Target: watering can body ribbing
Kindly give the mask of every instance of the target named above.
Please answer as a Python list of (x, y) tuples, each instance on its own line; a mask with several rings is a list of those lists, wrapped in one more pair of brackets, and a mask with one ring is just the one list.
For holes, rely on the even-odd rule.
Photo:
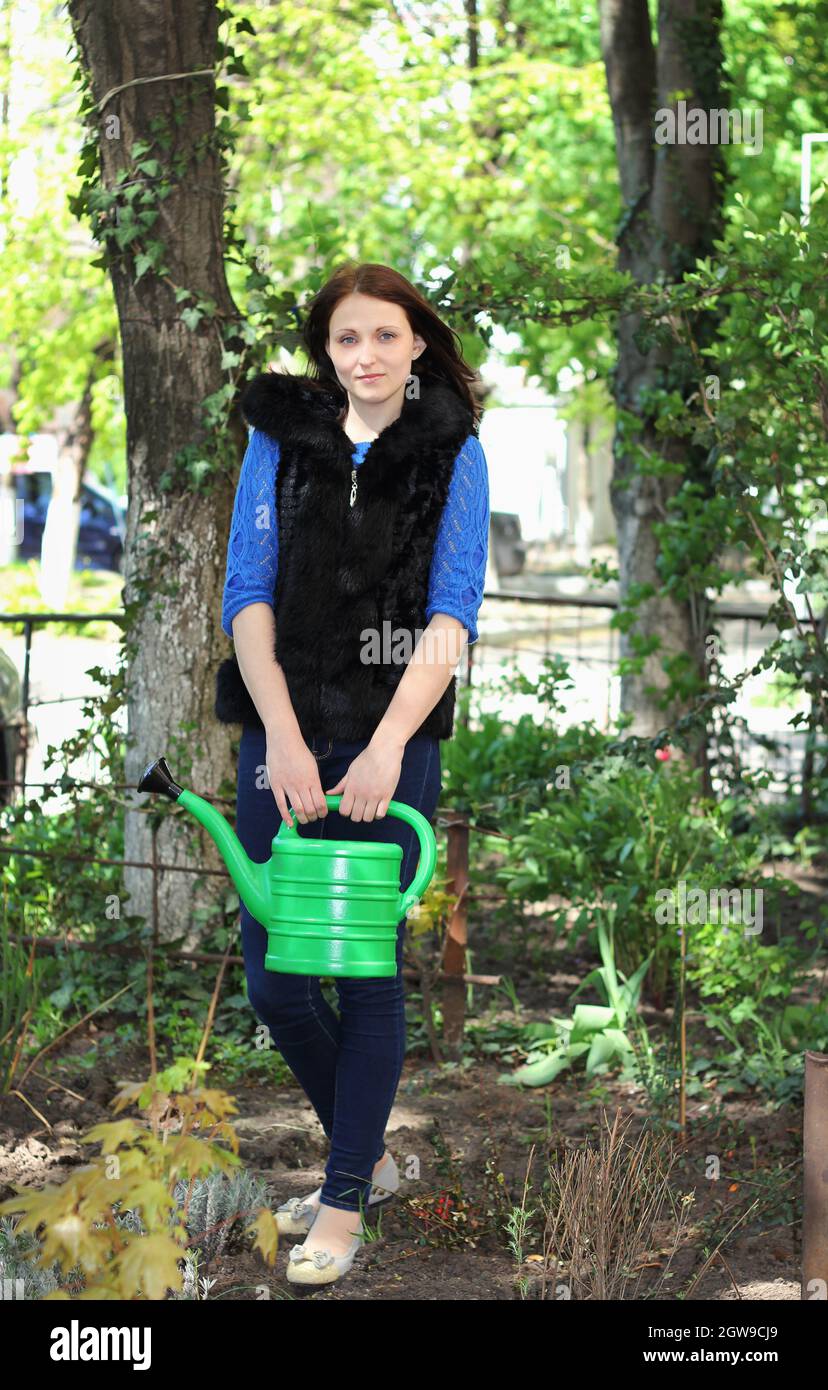
[[(367, 978), (395, 976), (398, 923), (424, 893), (436, 866), (436, 840), (426, 817), (406, 803), (390, 800), (387, 813), (408, 822), (418, 835), (421, 852), (417, 870), (408, 889), (400, 891), (400, 870), (403, 850), (399, 844), (368, 840), (337, 841), (302, 837), (284, 821), (273, 840), (271, 859), (261, 864), (250, 860), (228, 821), (205, 799), (177, 786), (163, 757), (147, 766), (138, 784), (138, 791), (160, 793), (179, 803), (195, 816), (213, 838), (245, 907), (267, 929), (266, 969), (286, 973)], [(338, 809), (342, 795), (325, 795), (329, 809)]]

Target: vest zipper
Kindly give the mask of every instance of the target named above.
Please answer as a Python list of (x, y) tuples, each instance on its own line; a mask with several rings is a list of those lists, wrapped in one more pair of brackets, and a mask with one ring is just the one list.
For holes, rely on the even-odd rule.
[(357, 473), (356, 469), (351, 469), (351, 489), (349, 506), (353, 507), (355, 503), (357, 492)]

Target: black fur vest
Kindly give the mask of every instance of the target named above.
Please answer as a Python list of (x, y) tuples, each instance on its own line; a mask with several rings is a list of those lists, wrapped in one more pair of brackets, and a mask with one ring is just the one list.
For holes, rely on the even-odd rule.
[[(249, 424), (273, 435), (279, 442), (276, 508), (278, 520), (278, 562), (274, 604), (276, 634), (274, 655), (282, 668), (302, 735), (309, 742), (314, 735), (350, 741), (370, 739), (386, 710), (427, 621), (425, 613), (432, 553), (457, 454), (474, 427), (472, 414), (455, 392), (441, 382), (419, 382), (419, 397), (405, 395), (400, 416), (379, 433), (356, 470), (354, 503), (352, 443), (340, 425), (341, 397), (313, 378), (268, 372), (251, 379), (241, 403)], [(215, 715), (220, 722), (262, 725), (234, 655), (223, 662), (217, 673)], [(453, 673), (447, 689), (415, 733), (450, 739), (453, 732), (456, 678)], [(366, 630), (378, 633), (378, 648), (366, 661)]]

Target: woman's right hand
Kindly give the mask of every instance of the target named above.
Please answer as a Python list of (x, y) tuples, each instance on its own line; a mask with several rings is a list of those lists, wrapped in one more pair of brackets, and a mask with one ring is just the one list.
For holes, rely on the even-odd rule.
[(288, 811), (288, 804), (293, 807), (300, 823), (305, 824), (327, 814), (328, 809), (319, 774), (317, 760), (302, 738), (285, 738), (275, 733), (268, 733), (266, 739), (266, 764), (269, 782), (283, 820), (292, 828), (294, 823)]

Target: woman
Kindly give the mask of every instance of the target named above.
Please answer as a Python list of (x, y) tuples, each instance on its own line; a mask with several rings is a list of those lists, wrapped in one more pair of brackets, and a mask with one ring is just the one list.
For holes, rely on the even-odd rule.
[[(486, 463), (477, 436), (479, 405), (469, 386), (476, 378), (455, 347), (456, 337), (405, 277), (386, 266), (345, 264), (313, 298), (302, 334), (311, 369), (305, 377), (263, 372), (249, 383), (241, 404), (252, 430), (236, 496), (229, 545), (222, 623), (236, 650), (217, 673), (216, 717), (241, 725), (236, 832), (250, 858), (263, 863), (283, 819), (302, 835), (384, 840), (402, 846), (401, 888), (411, 885), (419, 846), (413, 829), (385, 812), (392, 797), (411, 804), (430, 820), (437, 806), (441, 781), (439, 741), (452, 736), (457, 665), (464, 640), (476, 640), (488, 544), (489, 506)], [(395, 979), (336, 979), (339, 1014), (324, 999), (318, 978), (264, 971), (266, 931), (242, 906), (242, 936), (249, 1001), (308, 1096), (332, 1145), (322, 1188), (278, 1208), (279, 1230), (306, 1236), (291, 1252), (287, 1276), (293, 1283), (326, 1284), (346, 1274), (361, 1243), (362, 1221), (400, 1185), (396, 1163), (384, 1146), (384, 1134), (402, 1069), (406, 1041), (402, 959), (405, 919), (399, 922)], [(343, 796), (337, 812), (327, 809), (325, 793)]]

